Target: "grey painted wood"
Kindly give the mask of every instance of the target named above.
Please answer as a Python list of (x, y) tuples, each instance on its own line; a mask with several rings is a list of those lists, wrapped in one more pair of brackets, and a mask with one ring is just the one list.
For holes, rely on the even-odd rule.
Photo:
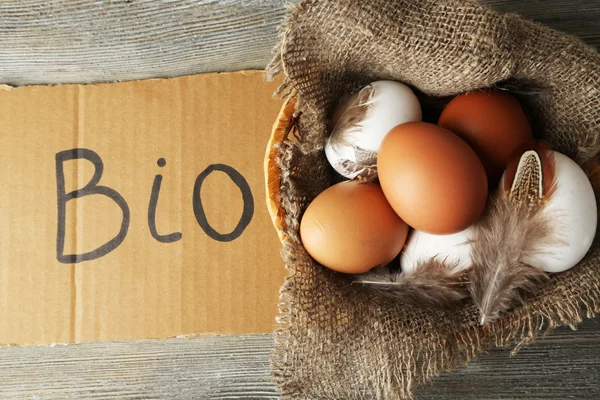
[(600, 319), (586, 321), (575, 333), (568, 328), (562, 328), (552, 332), (549, 336), (521, 349), (516, 356), (510, 358), (510, 351), (503, 349), (496, 349), (484, 354), (465, 368), (444, 374), (433, 380), (431, 384), (417, 390), (416, 400), (447, 400), (451, 399), (472, 400), (490, 400), (511, 399), (529, 400), (600, 399)]
[[(270, 51), (276, 41), (276, 28), (285, 14), (282, 0), (150, 0), (106, 1), (76, 0), (2, 0), (0, 4), (0, 82), (14, 85), (100, 82), (174, 76), (214, 71), (226, 71), (264, 67), (271, 57)], [(186, 399), (277, 398), (269, 378), (268, 359), (273, 339), (268, 335), (241, 335), (180, 339), (95, 343), (48, 347), (0, 348), (0, 399)], [(511, 358), (506, 350), (493, 350), (464, 369), (442, 375), (431, 385), (417, 390), (417, 399), (462, 399), (466, 400), (517, 399), (600, 399), (600, 319), (585, 322), (578, 332), (560, 329)], [(576, 35), (600, 48), (600, 0), (482, 0), (503, 12), (518, 12), (527, 17)]]
[(175, 76), (213, 71), (228, 71), (244, 69), (262, 69), (269, 58), (277, 36), (276, 29), (285, 15), (284, 0), (138, 0), (124, 1), (60, 0), (1, 0), (0, 5), (0, 82), (13, 85), (113, 81)]
[(104, 342), (48, 347), (17, 347), (0, 349), (0, 399), (7, 399), (228, 399), (241, 397), (259, 399), (278, 398), (270, 382), (268, 357), (272, 342), (271, 335), (228, 335), (201, 338)]
[[(16, 347), (0, 349), (0, 399), (6, 399), (187, 399), (274, 399), (278, 397), (270, 381), (268, 358), (273, 341), (271, 335), (226, 335), (184, 339), (152, 340), (91, 343), (49, 347)], [(435, 378), (432, 384), (417, 390), (416, 400), (442, 400), (455, 399), (470, 400), (515, 399), (531, 400), (600, 399), (600, 322), (592, 320), (585, 322), (576, 333), (566, 329), (559, 329), (511, 358), (508, 350), (495, 350), (484, 355), (466, 368)]]
[[(285, 15), (284, 0), (138, 0), (103, 1), (81, 0), (2, 0), (0, 4), (0, 83), (15, 85), (101, 82), (175, 76), (207, 72), (247, 69), (262, 69), (271, 58), (271, 50), (276, 42), (276, 29)], [(516, 12), (559, 29), (579, 36), (592, 45), (600, 46), (600, 2), (595, 0), (481, 0), (504, 12)]]

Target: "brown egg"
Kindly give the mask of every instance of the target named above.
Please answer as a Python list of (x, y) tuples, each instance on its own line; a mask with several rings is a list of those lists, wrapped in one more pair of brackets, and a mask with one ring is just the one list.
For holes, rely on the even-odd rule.
[(488, 190), (486, 174), (482, 164), (475, 152), (461, 139), (450, 131), (432, 124), (421, 122), (413, 122), (396, 126), (386, 136), (381, 146), (378, 158), (378, 171), (381, 186), (389, 202), (398, 215), (411, 226), (418, 230), (433, 234), (448, 234), (455, 233), (467, 228), (479, 218), (485, 206)]
[(374, 267), (388, 264), (399, 254), (405, 242), (408, 231), (408, 225), (401, 220), (388, 203), (379, 185), (372, 183), (360, 183), (356, 181), (347, 181), (335, 185), (327, 189), (314, 199), (307, 209), (301, 221), (300, 232), (303, 244), (310, 255), (317, 261), (330, 269), (349, 274), (365, 273)]
[(508, 93), (498, 90), (493, 91), (475, 91), (457, 96), (445, 107), (438, 121), (438, 125), (450, 130), (467, 142), (479, 156), (486, 170), (490, 185), (495, 186), (498, 182), (512, 155), (522, 143), (532, 139), (532, 130), (525, 114), (517, 99)]

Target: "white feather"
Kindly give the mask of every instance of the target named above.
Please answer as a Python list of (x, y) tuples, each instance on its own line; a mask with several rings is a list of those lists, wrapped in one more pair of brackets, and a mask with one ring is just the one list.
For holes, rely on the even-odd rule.
[(351, 126), (346, 126), (342, 132), (334, 128), (332, 135), (325, 148), (325, 153), (330, 163), (338, 173), (352, 180), (359, 173), (355, 171), (348, 171), (341, 166), (344, 161), (359, 162), (357, 158), (356, 149), (369, 152), (377, 153), (385, 136), (391, 129), (400, 124), (422, 120), (422, 110), (418, 99), (409, 87), (399, 82), (391, 81), (376, 81), (364, 88), (356, 95), (350, 96), (334, 113), (338, 120), (355, 100), (361, 97), (361, 92), (368, 90), (373, 90), (369, 100), (364, 104), (368, 106), (368, 110), (364, 118)]

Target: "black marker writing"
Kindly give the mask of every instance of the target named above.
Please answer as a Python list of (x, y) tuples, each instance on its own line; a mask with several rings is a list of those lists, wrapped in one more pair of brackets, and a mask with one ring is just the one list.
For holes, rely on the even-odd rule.
[[(118, 247), (126, 237), (130, 221), (130, 210), (125, 200), (118, 192), (111, 188), (104, 186), (98, 185), (103, 173), (103, 163), (99, 155), (92, 150), (81, 148), (77, 148), (60, 152), (56, 154), (57, 201), (58, 209), (58, 223), (56, 247), (57, 260), (62, 263), (72, 264), (97, 259), (109, 253)], [(121, 209), (123, 213), (123, 217), (120, 230), (118, 234), (108, 242), (94, 250), (83, 254), (64, 254), (64, 249), (66, 222), (66, 205), (68, 201), (90, 195), (95, 194), (102, 195), (107, 197), (114, 201)], [(95, 168), (94, 174), (91, 180), (83, 188), (77, 189), (69, 193), (65, 193), (64, 161), (84, 159), (91, 161)]]
[[(236, 170), (232, 167), (224, 164), (211, 164), (204, 171), (197, 176), (194, 186), (193, 193), (193, 209), (197, 221), (206, 234), (215, 240), (222, 242), (229, 242), (239, 237), (250, 223), (252, 219), (254, 211), (254, 202), (250, 187), (244, 177)], [(243, 203), (243, 212), (237, 225), (232, 232), (224, 234), (217, 232), (208, 222), (200, 196), (200, 192), (202, 185), (207, 177), (214, 171), (220, 171), (225, 173), (237, 185), (241, 192)]]
[[(156, 221), (156, 212), (162, 179), (162, 175), (156, 175), (153, 183), (150, 200), (148, 211), (148, 225), (153, 238), (162, 243), (170, 243), (178, 241), (182, 238), (182, 233), (176, 232), (170, 234), (162, 235), (157, 232)], [(157, 163), (159, 167), (163, 167), (167, 164), (165, 158), (160, 158)]]

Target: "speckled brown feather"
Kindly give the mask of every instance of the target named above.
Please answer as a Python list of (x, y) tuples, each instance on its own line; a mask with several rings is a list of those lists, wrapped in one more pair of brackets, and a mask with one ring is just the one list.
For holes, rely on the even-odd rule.
[(492, 199), (487, 215), (474, 227), (471, 253), (473, 268), (468, 271), (470, 293), (480, 311), (481, 323), (493, 322), (504, 312), (521, 303), (526, 292), (533, 292), (539, 283), (543, 282), (547, 276), (543, 271), (521, 262), (525, 255), (537, 251), (541, 245), (552, 239), (549, 220), (540, 213), (531, 214), (526, 207), (515, 207), (514, 202), (510, 200), (504, 191), (499, 191), (498, 195)]
[(471, 255), (474, 267), (468, 272), (470, 281), (469, 290), (480, 311), (481, 324), (495, 321), (504, 312), (522, 303), (526, 294), (535, 292), (540, 283), (548, 279), (544, 271), (521, 261), (553, 245), (559, 245), (560, 241), (552, 228), (552, 216), (541, 211), (556, 189), (553, 158), (550, 150), (541, 149), (535, 152), (528, 151), (516, 160), (518, 167), (511, 162), (503, 178), (504, 181), (497, 193), (490, 201), (486, 215), (474, 226)]

